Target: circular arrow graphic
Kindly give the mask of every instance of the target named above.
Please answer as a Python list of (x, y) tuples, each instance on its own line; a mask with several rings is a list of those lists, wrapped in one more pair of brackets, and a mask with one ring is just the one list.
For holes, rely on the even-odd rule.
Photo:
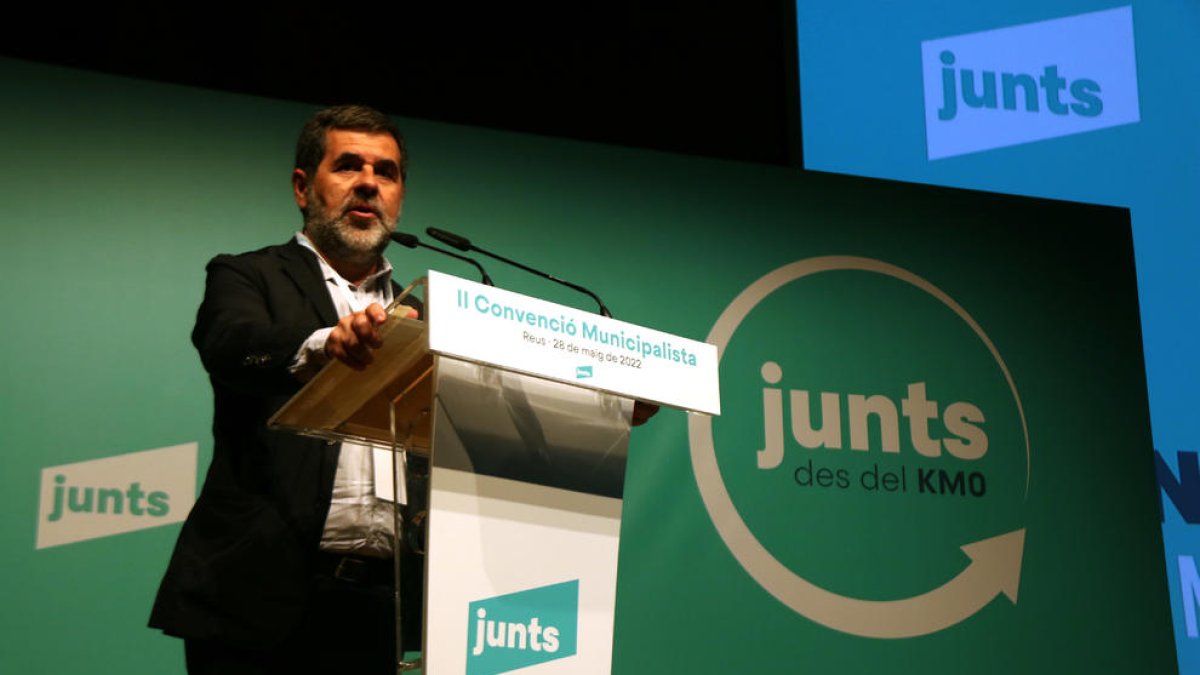
[[(798, 613), (829, 628), (864, 637), (891, 639), (926, 635), (948, 628), (974, 615), (1002, 592), (1015, 604), (1017, 600), (1025, 536), (1024, 528), (961, 546), (971, 561), (964, 570), (941, 586), (914, 597), (889, 601), (872, 601), (841, 596), (812, 584), (778, 561), (751, 532), (732, 501), (718, 466), (711, 416), (691, 415), (687, 421), (693, 470), (706, 510), (726, 546), (742, 566), (765, 590)], [(706, 339), (717, 346), (719, 361), (741, 323), (763, 299), (790, 282), (810, 275), (839, 270), (853, 270), (882, 274), (910, 284), (939, 301), (966, 323), (989, 351), (1010, 389), (1024, 436), (1026, 499), (1031, 481), (1031, 445), (1023, 406), (1014, 380), (996, 346), (969, 313), (944, 291), (912, 272), (879, 260), (850, 256), (824, 256), (797, 261), (774, 270), (744, 289), (720, 315)]]
[(1015, 604), (1017, 600), (1025, 534), (1021, 529), (965, 545), (960, 548), (972, 561), (965, 569), (942, 586), (915, 597), (891, 601), (872, 601), (840, 596), (815, 585), (796, 574), (777, 560), (755, 537), (738, 513), (720, 475), (713, 444), (711, 417), (693, 414), (688, 420), (693, 467), (704, 503), (720, 536), (739, 563), (765, 590), (798, 613), (829, 628), (864, 637), (896, 639), (924, 635), (945, 629), (970, 617), (1002, 592)]
[(973, 615), (1002, 592), (1015, 604), (1017, 599), (1025, 531), (1021, 529), (963, 546), (962, 550), (971, 558), (971, 563), (958, 575), (940, 587), (915, 597), (892, 601), (873, 601), (843, 597), (820, 588), (794, 575), (773, 594), (779, 599), (813, 621), (842, 632), (873, 638), (904, 638), (930, 634), (952, 626)]

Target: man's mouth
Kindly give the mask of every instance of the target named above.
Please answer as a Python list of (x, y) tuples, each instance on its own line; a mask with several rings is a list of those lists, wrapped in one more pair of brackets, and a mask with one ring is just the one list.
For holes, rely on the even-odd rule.
[(375, 207), (365, 204), (355, 204), (349, 206), (344, 210), (344, 214), (360, 219), (376, 219), (382, 216)]

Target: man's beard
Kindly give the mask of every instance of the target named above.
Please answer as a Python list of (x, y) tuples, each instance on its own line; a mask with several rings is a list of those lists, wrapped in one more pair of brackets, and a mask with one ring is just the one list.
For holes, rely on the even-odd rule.
[[(308, 193), (310, 206), (304, 215), (304, 232), (326, 258), (364, 265), (373, 262), (381, 255), (389, 241), (389, 234), (395, 229), (396, 219), (387, 219), (377, 199), (366, 200), (352, 197), (331, 215), (326, 215), (330, 210), (321, 198), (310, 188)], [(363, 229), (351, 224), (348, 213), (352, 208), (366, 206), (375, 211), (376, 219), (370, 228)]]

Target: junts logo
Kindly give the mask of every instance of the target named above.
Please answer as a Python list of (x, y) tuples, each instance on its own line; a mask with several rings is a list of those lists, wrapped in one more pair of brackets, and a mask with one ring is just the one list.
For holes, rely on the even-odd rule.
[[(717, 321), (706, 340), (719, 346), (723, 399), (742, 402), (716, 419), (702, 416), (688, 418), (693, 471), (712, 522), (734, 557), (761, 587), (796, 612), (828, 628), (862, 637), (903, 638), (935, 633), (970, 618), (1002, 594), (1017, 602), (1024, 541), (1023, 508), (1031, 482), (1031, 447), (1019, 391), (999, 348), (972, 314), (945, 291), (914, 272), (874, 258), (828, 256), (797, 261), (767, 274), (738, 294)], [(880, 561), (864, 575), (863, 560)]]
[(44, 548), (180, 522), (184, 519), (194, 502), (197, 464), (197, 443), (180, 445), (42, 469), (36, 548)]
[(932, 160), (1138, 122), (1140, 118), (1131, 6), (1047, 21), (925, 41), (921, 43), (928, 159)]
[(468, 638), (467, 675), (493, 675), (576, 655), (579, 595), (579, 580), (565, 582), (470, 602), (468, 612)]

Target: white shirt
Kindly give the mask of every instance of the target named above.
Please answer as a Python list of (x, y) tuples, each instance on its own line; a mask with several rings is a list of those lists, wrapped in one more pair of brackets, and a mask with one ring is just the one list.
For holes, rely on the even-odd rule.
[[(330, 506), (320, 545), (321, 550), (333, 552), (379, 557), (390, 557), (392, 553), (393, 516), (391, 503), (375, 497), (373, 452), (371, 447), (344, 441), (341, 446)], [(393, 299), (391, 276), (393, 269), (389, 261), (383, 258), (381, 269), (356, 286), (345, 279), (330, 266), (303, 233), (296, 233), (297, 242), (316, 253), (330, 295), (339, 317), (363, 310), (373, 302), (387, 307)], [(333, 327), (329, 327), (314, 332), (299, 348), (289, 368), (301, 381), (307, 381), (329, 360), (324, 351), (324, 345)]]

